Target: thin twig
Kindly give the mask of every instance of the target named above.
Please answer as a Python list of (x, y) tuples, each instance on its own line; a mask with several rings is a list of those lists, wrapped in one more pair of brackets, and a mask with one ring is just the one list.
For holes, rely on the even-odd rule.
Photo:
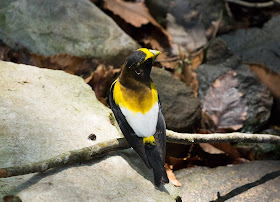
[[(122, 138), (111, 140), (80, 149), (67, 152), (46, 160), (25, 165), (5, 168), (0, 168), (0, 178), (4, 178), (8, 177), (21, 175), (38, 172), (43, 172), (51, 168), (60, 167), (66, 165), (84, 162), (88, 161), (101, 156), (110, 152), (118, 150), (126, 149), (130, 147), (126, 140)], [(263, 143), (280, 143), (280, 136), (271, 135), (267, 134), (259, 134), (233, 133), (229, 133), (221, 134), (223, 133), (209, 134), (200, 134), (178, 133), (167, 129), (167, 142), (181, 144), (203, 143), (218, 142), (240, 142)]]
[(240, 0), (225, 0), (228, 2), (233, 3), (247, 7), (263, 8), (268, 7), (274, 6), (277, 3), (279, 3), (279, 0), (274, 0), (266, 2), (259, 3), (257, 2), (248, 2)]

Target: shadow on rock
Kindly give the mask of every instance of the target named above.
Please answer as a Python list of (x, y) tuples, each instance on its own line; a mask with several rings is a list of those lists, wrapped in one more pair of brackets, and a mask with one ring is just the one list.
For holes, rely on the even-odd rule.
[(221, 197), (219, 192), (217, 193), (218, 197), (216, 200), (210, 202), (222, 202), (234, 197), (242, 193), (247, 191), (248, 190), (257, 186), (265, 183), (270, 180), (272, 180), (280, 176), (280, 170), (278, 171), (274, 171), (276, 172), (269, 173), (260, 178), (260, 179), (250, 183), (246, 184), (235, 189), (231, 191), (225, 195)]

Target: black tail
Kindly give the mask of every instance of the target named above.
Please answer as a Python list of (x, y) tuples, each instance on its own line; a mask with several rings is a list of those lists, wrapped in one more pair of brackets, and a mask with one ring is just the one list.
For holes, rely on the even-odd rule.
[(161, 184), (169, 183), (168, 177), (167, 176), (166, 171), (164, 167), (164, 162), (161, 156), (158, 148), (157, 145), (146, 144), (145, 147), (145, 149), (146, 155), (150, 164), (153, 169), (154, 177), (154, 182), (157, 187), (161, 186)]

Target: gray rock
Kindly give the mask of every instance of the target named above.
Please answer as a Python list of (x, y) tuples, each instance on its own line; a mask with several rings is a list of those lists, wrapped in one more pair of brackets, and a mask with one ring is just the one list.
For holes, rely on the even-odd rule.
[(206, 28), (207, 28), (211, 25), (212, 21), (216, 21), (219, 18), (221, 10), (225, 9), (224, 8), (224, 3), (218, 0), (191, 0), (187, 1), (181, 0), (174, 0), (172, 4), (171, 3), (170, 13), (175, 16), (176, 19), (179, 24), (190, 27), (196, 24), (196, 23), (200, 23)]
[(60, 53), (66, 53), (72, 55), (84, 57), (91, 57), (105, 59), (111, 59), (115, 62), (122, 63), (125, 56), (138, 47), (137, 43), (134, 41), (120, 29), (112, 19), (107, 16), (91, 2), (87, 0), (82, 0), (78, 1), (72, 0), (65, 0), (59, 1), (51, 0), (47, 1), (41, 0), (18, 0), (12, 1), (0, 0), (1, 9), (0, 10), (0, 39), (13, 48), (24, 47), (33, 53), (40, 54), (47, 56)]
[(160, 97), (164, 115), (167, 126), (167, 128), (176, 131), (183, 132), (192, 131), (191, 129), (196, 127), (200, 124), (201, 112), (200, 104), (198, 98), (194, 97), (192, 89), (182, 82), (174, 78), (172, 74), (167, 71), (163, 69), (157, 68), (153, 68), (151, 76), (157, 88)]
[[(111, 139), (122, 137), (117, 128), (110, 123), (111, 110), (107, 108), (98, 101), (90, 87), (79, 77), (68, 74), (62, 71), (55, 70), (41, 69), (35, 67), (0, 61), (0, 157), (0, 167), (18, 166), (47, 159), (68, 151), (85, 147)], [(31, 174), (8, 178), (0, 179), (0, 200), (7, 195), (16, 195), (23, 201), (122, 201), (126, 199), (130, 201), (173, 201), (180, 194), (178, 189), (169, 184), (161, 190), (154, 189), (152, 171), (147, 168), (139, 157), (131, 148), (125, 151), (115, 152), (111, 154), (84, 164), (72, 165), (62, 168), (51, 169), (43, 173)], [(93, 132), (96, 136), (96, 140), (92, 141), (87, 138)]]
[[(242, 64), (242, 60), (236, 56), (231, 56), (230, 52), (228, 51), (226, 46), (222, 45), (218, 47), (224, 47), (225, 50), (216, 51), (217, 55), (218, 56), (214, 56), (215, 48), (220, 40), (219, 38), (217, 42), (213, 43), (209, 48), (208, 52), (211, 56), (209, 62), (211, 64), (204, 64), (199, 66), (196, 71), (199, 84), (199, 95), (201, 103), (204, 103), (205, 99), (204, 98), (208, 90), (214, 81), (231, 70), (236, 72), (236, 77), (238, 80), (238, 85), (236, 88), (242, 95), (239, 99), (245, 99), (246, 104), (248, 108), (246, 118), (242, 130), (244, 132), (255, 132), (259, 130), (266, 123), (270, 116), (270, 112), (273, 102), (273, 98), (270, 92), (267, 87), (260, 83), (257, 78), (250, 70), (249, 65)], [(223, 53), (223, 56), (226, 56), (223, 63), (220, 55), (219, 57), (219, 53)], [(220, 63), (214, 64), (216, 60)], [(214, 47), (214, 51), (210, 50)]]
[(258, 28), (240, 29), (231, 33), (221, 36), (227, 43), (229, 48), (232, 50), (235, 55), (239, 55), (247, 62), (263, 64), (269, 68), (280, 74), (280, 58), (279, 54), (280, 50), (280, 39), (279, 35), (280, 31), (280, 15), (274, 17), (264, 25), (262, 29)]
[[(183, 193), (182, 197), (182, 201), (224, 201), (279, 201), (280, 195), (279, 191), (280, 183), (280, 161), (254, 161), (249, 163), (225, 167), (210, 168), (202, 167), (183, 169), (175, 172), (177, 178), (182, 184)], [(220, 199), (216, 199), (218, 194), (220, 195)]]

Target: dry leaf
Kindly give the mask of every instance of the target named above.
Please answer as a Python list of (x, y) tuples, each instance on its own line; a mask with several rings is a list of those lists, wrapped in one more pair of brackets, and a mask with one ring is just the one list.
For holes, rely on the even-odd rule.
[(237, 89), (238, 85), (238, 81), (236, 77), (236, 72), (232, 71), (231, 70), (217, 79), (216, 80), (207, 91), (206, 96), (204, 97), (202, 113), (202, 122), (204, 126), (209, 130), (213, 132), (226, 131), (236, 131), (242, 127), (247, 115), (247, 108), (246, 102), (241, 93)]
[(92, 73), (94, 69), (94, 67), (96, 67), (99, 61), (95, 61), (71, 55), (65, 54), (59, 54), (53, 55), (49, 57), (41, 55), (35, 54), (31, 54), (31, 64), (39, 67), (43, 67), (51, 69), (62, 70), (66, 72), (71, 74), (78, 75), (84, 78), (88, 78)]
[(173, 185), (177, 187), (181, 187), (183, 185), (176, 179), (175, 175), (170, 167), (166, 164), (165, 163), (165, 167), (167, 175), (170, 181)]
[(63, 70), (69, 73), (81, 76), (81, 77), (85, 78), (89, 77), (94, 69), (98, 66), (99, 62), (98, 60), (88, 59), (83, 58), (66, 54), (58, 54), (50, 56), (44, 56), (42, 55), (29, 53), (27, 49), (14, 50), (5, 45), (0, 42), (0, 59), (6, 61), (11, 61), (17, 63), (26, 64), (46, 68), (59, 70)]
[(147, 8), (143, 2), (127, 2), (120, 0), (104, 0), (104, 8), (109, 10), (113, 12), (114, 14), (119, 16), (127, 22), (131, 24), (136, 27), (141, 27), (141, 26), (149, 23), (152, 16), (151, 17)]
[[(195, 69), (202, 63), (203, 59), (203, 51), (198, 51), (197, 53), (193, 54), (188, 58), (186, 57), (185, 53), (181, 52), (180, 47), (179, 50), (179, 54), (182, 62), (182, 66), (181, 79), (183, 81), (192, 88), (195, 96), (196, 98), (198, 94), (199, 83), (196, 76)], [(186, 60), (186, 59), (190, 61), (190, 63), (185, 62)]]
[(257, 64), (249, 64), (250, 66), (251, 71), (252, 71), (256, 74), (263, 84), (265, 84), (272, 93), (275, 96), (279, 98), (280, 98), (280, 75), (272, 70), (268, 69), (265, 65)]
[[(184, 23), (184, 26), (180, 23), (177, 22), (181, 20), (185, 22), (187, 22), (183, 19), (180, 19), (179, 15), (176, 16), (176, 19), (171, 13), (167, 13), (167, 18), (166, 16), (167, 21), (166, 26), (168, 31), (172, 37), (174, 46), (173, 47), (172, 52), (174, 55), (178, 55), (178, 46), (180, 46), (183, 52), (192, 52), (205, 46), (207, 42), (204, 26), (200, 23), (202, 22), (196, 21), (196, 22), (192, 20), (192, 23)], [(182, 14), (182, 15), (186, 16), (188, 12), (187, 11), (186, 14)]]
[(190, 66), (191, 64), (191, 68), (194, 72), (196, 70), (198, 66), (202, 64), (204, 57), (204, 49), (202, 49), (198, 51), (197, 52), (190, 55), (190, 59), (191, 63)]
[(215, 147), (208, 143), (199, 143), (199, 145), (203, 150), (204, 151), (210, 154), (221, 154), (226, 153), (221, 150)]
[(4, 60), (2, 61), (6, 60), (8, 60), (6, 59), (10, 56), (8, 56), (10, 49), (9, 47), (5, 46), (0, 46), (0, 60)]
[(113, 69), (113, 67), (112, 66), (106, 67), (106, 66), (102, 64), (97, 67), (96, 71), (94, 71), (92, 78), (88, 83), (93, 89), (98, 100), (102, 102), (103, 104), (107, 106), (107, 102), (105, 101), (105, 97), (107, 97), (108, 88), (109, 89), (111, 84), (114, 80), (116, 76), (116, 73), (120, 72), (120, 69)]
[(140, 27), (149, 23), (153, 24), (156, 27), (161, 30), (161, 31), (168, 39), (171, 46), (172, 42), (171, 44), (172, 39), (171, 36), (150, 14), (148, 9), (143, 2), (128, 2), (120, 0), (104, 0), (104, 8), (109, 10), (113, 12), (114, 14), (119, 16), (126, 21), (126, 22), (131, 24), (136, 27)]
[(179, 65), (179, 59), (177, 57), (173, 59), (174, 58), (171, 58), (164, 53), (161, 53), (157, 58), (156, 62), (158, 62), (164, 67), (171, 69), (177, 69)]
[(211, 145), (220, 150), (228, 154), (232, 159), (236, 159), (240, 158), (240, 155), (236, 148), (234, 148), (229, 142), (226, 142), (222, 143), (211, 143)]

